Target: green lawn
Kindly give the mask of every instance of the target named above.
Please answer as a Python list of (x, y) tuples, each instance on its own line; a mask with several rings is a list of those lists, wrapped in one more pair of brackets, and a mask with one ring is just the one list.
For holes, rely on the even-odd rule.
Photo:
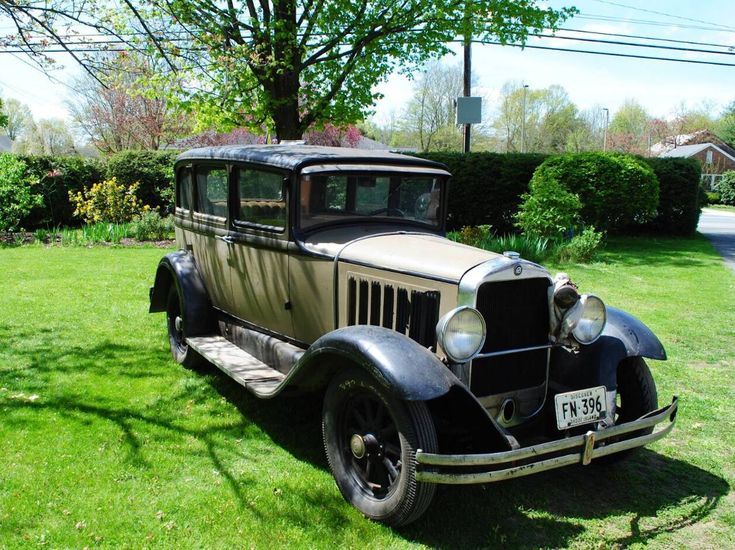
[(270, 402), (257, 400), (215, 370), (189, 371), (170, 360), (162, 315), (147, 315), (147, 293), (161, 250), (141, 248), (45, 248), (38, 246), (0, 249), (0, 548), (164, 547), (169, 548), (377, 547), (556, 547), (601, 548), (638, 546), (714, 548), (735, 547), (735, 415), (735, 275), (725, 269), (704, 238), (684, 240), (613, 242), (599, 264), (563, 266), (582, 287), (644, 319), (663, 340), (671, 360), (652, 364), (662, 405), (675, 393), (682, 397), (678, 425), (671, 436), (616, 467), (575, 467), (494, 485), (442, 488), (425, 518), (403, 530), (392, 530), (365, 520), (342, 500), (327, 469), (321, 446), (318, 398), (285, 398)]

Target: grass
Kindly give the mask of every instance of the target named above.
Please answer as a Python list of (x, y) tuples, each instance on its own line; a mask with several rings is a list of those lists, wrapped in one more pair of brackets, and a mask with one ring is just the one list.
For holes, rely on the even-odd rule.
[(704, 207), (706, 208), (718, 210), (731, 212), (735, 213), (735, 206), (726, 205), (722, 204), (711, 204)]
[(596, 264), (552, 266), (567, 271), (582, 288), (644, 319), (665, 343), (671, 360), (652, 364), (662, 404), (675, 393), (682, 397), (678, 424), (672, 435), (615, 467), (574, 467), (493, 485), (441, 488), (432, 507), (422, 521), (397, 531), (367, 521), (342, 500), (329, 474), (321, 447), (319, 425), (320, 403), (317, 398), (287, 398), (260, 402), (215, 370), (192, 371), (180, 368), (170, 360), (162, 315), (147, 315), (147, 293), (161, 250), (141, 248), (94, 248), (23, 247), (0, 249), (0, 305), (0, 548), (220, 548), (453, 547), (696, 548), (735, 548), (735, 411), (735, 279), (703, 238), (683, 240), (612, 240)]

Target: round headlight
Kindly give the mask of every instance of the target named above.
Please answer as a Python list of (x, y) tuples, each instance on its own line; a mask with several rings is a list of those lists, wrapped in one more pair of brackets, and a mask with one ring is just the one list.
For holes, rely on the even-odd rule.
[(464, 306), (453, 310), (444, 315), (437, 324), (437, 339), (450, 360), (457, 363), (464, 363), (470, 360), (480, 352), (485, 341), (486, 333), (485, 321), (479, 312), (471, 307)]
[(587, 345), (596, 341), (600, 336), (606, 324), (606, 309), (604, 304), (601, 299), (593, 295), (583, 295), (580, 299), (580, 303), (582, 307), (582, 313), (580, 318), (572, 332), (573, 336), (579, 343)]

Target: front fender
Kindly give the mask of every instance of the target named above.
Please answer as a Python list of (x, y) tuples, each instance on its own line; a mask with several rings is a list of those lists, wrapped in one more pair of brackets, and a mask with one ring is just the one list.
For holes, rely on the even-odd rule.
[(646, 325), (628, 313), (614, 307), (607, 307), (607, 324), (600, 338), (594, 343), (588, 346), (582, 346), (576, 353), (563, 348), (557, 348), (552, 351), (551, 372), (551, 379), (567, 387), (575, 389), (604, 385), (611, 391), (617, 389), (617, 367), (625, 358), (637, 356), (660, 360), (666, 360), (666, 352), (660, 341)]
[(412, 401), (426, 401), (438, 421), (453, 424), (453, 428), (464, 428), (471, 436), (476, 449), (508, 450), (518, 445), (514, 438), (508, 435), (486, 411), (469, 390), (431, 351), (402, 334), (382, 327), (359, 325), (338, 329), (323, 336), (313, 343), (293, 368), (283, 385), (315, 390), (324, 388), (337, 371), (354, 365), (364, 369), (370, 373), (376, 381), (400, 399)]

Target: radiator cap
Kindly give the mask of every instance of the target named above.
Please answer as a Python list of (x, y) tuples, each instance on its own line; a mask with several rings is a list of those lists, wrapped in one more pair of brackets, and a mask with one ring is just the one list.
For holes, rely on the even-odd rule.
[(520, 259), (520, 255), (518, 252), (512, 251), (504, 251), (503, 254), (506, 257), (512, 260), (516, 260)]

